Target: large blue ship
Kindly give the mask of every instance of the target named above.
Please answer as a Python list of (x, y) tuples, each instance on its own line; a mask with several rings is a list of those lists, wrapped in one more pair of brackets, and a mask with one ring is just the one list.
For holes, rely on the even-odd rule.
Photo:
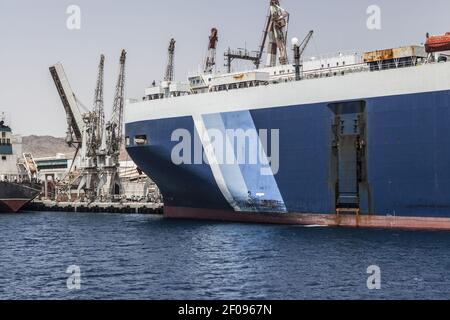
[[(450, 65), (448, 52), (430, 52), (422, 46), (410, 46), (364, 53), (344, 53), (300, 61), (299, 50), (303, 47), (294, 39), (295, 58), (293, 63), (289, 63), (283, 46), (277, 37), (285, 25), (275, 25), (275, 16), (287, 18), (287, 13), (272, 1), (266, 31), (270, 40), (266, 67), (241, 72), (215, 73), (209, 70), (189, 78), (188, 83), (178, 83), (170, 79), (146, 89), (143, 100), (130, 100), (125, 109), (127, 151), (138, 166), (156, 182), (164, 198), (166, 216), (171, 218), (214, 219), (230, 221), (340, 226), (450, 230)], [(280, 37), (286, 43), (286, 35)]]

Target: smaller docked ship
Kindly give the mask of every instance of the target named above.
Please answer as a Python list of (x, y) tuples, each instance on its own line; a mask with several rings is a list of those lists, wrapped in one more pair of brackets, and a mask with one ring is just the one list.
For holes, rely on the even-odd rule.
[(19, 169), (19, 160), (21, 157), (21, 137), (13, 135), (10, 127), (5, 124), (4, 117), (0, 116), (0, 213), (15, 213), (19, 211), (28, 203), (36, 198), (41, 192), (40, 187), (37, 183), (33, 182), (31, 178), (24, 174)]

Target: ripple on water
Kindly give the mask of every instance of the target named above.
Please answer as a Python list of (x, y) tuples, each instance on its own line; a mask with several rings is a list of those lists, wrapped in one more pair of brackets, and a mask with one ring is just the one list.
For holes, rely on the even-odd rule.
[[(48, 213), (0, 216), (0, 299), (271, 299), (381, 299), (385, 298), (406, 299), (448, 299), (450, 295), (450, 233), (409, 232), (308, 227), (257, 225), (165, 220), (157, 217), (135, 215)], [(379, 265), (382, 271), (382, 290), (369, 292), (366, 285), (369, 265)], [(69, 265), (77, 265), (81, 268), (82, 290), (71, 291), (66, 288), (67, 277), (66, 270)]]

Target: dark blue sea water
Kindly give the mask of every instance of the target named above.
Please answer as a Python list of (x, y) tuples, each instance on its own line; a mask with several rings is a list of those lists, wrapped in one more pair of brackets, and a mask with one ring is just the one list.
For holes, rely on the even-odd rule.
[[(54, 213), (26, 213), (19, 215), (0, 215), (0, 299), (387, 299), (450, 299), (450, 232), (417, 232), (298, 227), (166, 220), (161, 217), (134, 215)], [(67, 289), (67, 268), (72, 265), (80, 266), (81, 274), (81, 290)], [(367, 269), (372, 264), (381, 268), (381, 290), (367, 289)]]

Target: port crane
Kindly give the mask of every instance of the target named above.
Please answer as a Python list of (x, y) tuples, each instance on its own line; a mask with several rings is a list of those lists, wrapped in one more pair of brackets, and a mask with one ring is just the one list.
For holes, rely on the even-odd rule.
[(120, 153), (123, 143), (123, 116), (125, 96), (125, 73), (126, 51), (122, 50), (120, 61), (119, 73), (115, 93), (112, 117), (105, 127), (106, 141), (106, 149), (101, 150), (99, 157), (99, 169), (100, 173), (99, 178), (99, 185), (97, 195), (101, 200), (113, 200), (113, 196), (121, 196), (123, 193), (123, 187), (119, 175), (120, 159)]
[(98, 69), (97, 84), (95, 92), (93, 112), (92, 110), (82, 114), (79, 108), (79, 102), (71, 88), (66, 74), (61, 63), (59, 63), (54, 66), (50, 67), (50, 71), (63, 104), (66, 114), (68, 127), (66, 141), (69, 146), (74, 146), (76, 149), (75, 157), (80, 153), (80, 162), (79, 166), (80, 172), (79, 181), (77, 189), (78, 197), (83, 189), (86, 197), (92, 200), (96, 195), (96, 181), (98, 180), (97, 159), (97, 152), (100, 147), (103, 135), (103, 123), (104, 119), (103, 100), (103, 88), (104, 66), (105, 56), (101, 55)]
[[(126, 52), (122, 51), (120, 62), (119, 80), (116, 89), (112, 119), (105, 125), (103, 92), (104, 84), (104, 68), (105, 56), (101, 55), (98, 71), (93, 110), (81, 113), (79, 108), (81, 104), (76, 97), (69, 83), (67, 76), (61, 63), (51, 66), (49, 69), (66, 113), (68, 127), (66, 141), (68, 145), (76, 148), (75, 157), (80, 153), (79, 157), (80, 161), (79, 166), (80, 174), (73, 180), (78, 180), (77, 188), (78, 198), (82, 189), (87, 199), (91, 201), (100, 200), (110, 200), (114, 194), (120, 194), (121, 190), (118, 175), (120, 149), (122, 144), (122, 137), (125, 74), (125, 66)], [(69, 181), (69, 189), (74, 182)]]
[(208, 74), (212, 73), (214, 68), (216, 64), (216, 51), (218, 39), (218, 31), (216, 28), (212, 28), (210, 36), (209, 35), (208, 53), (205, 64), (204, 74)]
[(101, 55), (98, 68), (97, 83), (94, 97), (93, 110), (94, 111), (85, 113), (83, 117), (85, 121), (85, 127), (83, 141), (81, 152), (81, 180), (78, 186), (78, 195), (84, 189), (86, 196), (93, 201), (96, 197), (98, 181), (98, 157), (99, 149), (101, 148), (104, 134), (104, 102), (103, 98), (104, 80), (104, 65), (105, 59), (104, 55)]
[(93, 113), (94, 117), (94, 129), (93, 131), (95, 135), (92, 144), (92, 151), (99, 150), (104, 142), (105, 113), (104, 112), (104, 100), (103, 96), (104, 88), (104, 67), (105, 57), (102, 53), (100, 60), (98, 68), (97, 85), (96, 86), (94, 102), (94, 109)]
[(58, 63), (50, 68), (50, 72), (66, 113), (66, 118), (68, 126), (66, 142), (69, 146), (73, 146), (79, 149), (82, 142), (82, 134), (84, 127), (84, 123), (82, 115), (79, 110), (77, 100), (72, 90), (62, 64)]

